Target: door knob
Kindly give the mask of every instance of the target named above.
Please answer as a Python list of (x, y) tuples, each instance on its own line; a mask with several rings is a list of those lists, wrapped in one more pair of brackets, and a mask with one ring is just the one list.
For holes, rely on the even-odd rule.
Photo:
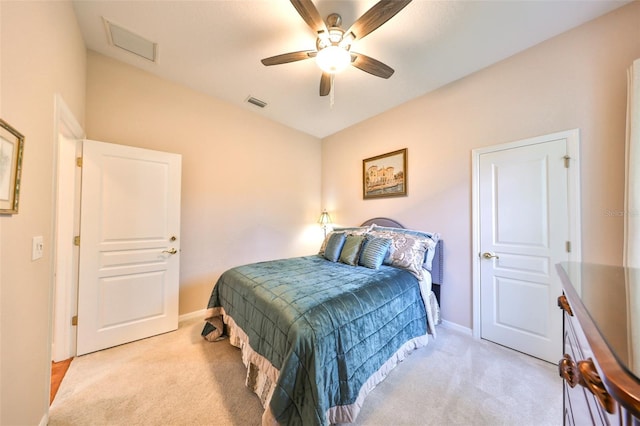
[(162, 253), (167, 253), (172, 255), (177, 253), (177, 250), (174, 248), (172, 248), (168, 250), (163, 250)]
[(491, 258), (499, 259), (499, 256), (496, 255), (492, 253), (488, 252), (485, 252), (481, 254), (484, 259), (493, 259)]

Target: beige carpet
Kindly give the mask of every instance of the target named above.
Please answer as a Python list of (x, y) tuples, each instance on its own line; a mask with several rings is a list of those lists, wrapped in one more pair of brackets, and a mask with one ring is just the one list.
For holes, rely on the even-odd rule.
[[(76, 358), (72, 363), (50, 410), (50, 425), (259, 425), (262, 410), (256, 396), (244, 387), (244, 373), (239, 350), (230, 346), (227, 340), (212, 344), (200, 338), (201, 320), (182, 323), (178, 331)], [(357, 420), (357, 425), (562, 425), (562, 385), (555, 366), (485, 341), (478, 341), (456, 331), (439, 327), (437, 339), (408, 357), (368, 396)]]

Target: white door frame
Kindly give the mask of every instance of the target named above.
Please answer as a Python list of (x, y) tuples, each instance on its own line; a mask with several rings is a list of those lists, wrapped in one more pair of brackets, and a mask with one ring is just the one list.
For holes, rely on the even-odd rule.
[(479, 172), (480, 156), (484, 154), (562, 139), (566, 139), (570, 165), (568, 172), (568, 190), (569, 236), (571, 243), (571, 251), (568, 258), (572, 261), (581, 261), (581, 256), (580, 177), (579, 129), (570, 130), (512, 142), (472, 150), (472, 277), (473, 299), (473, 314), (472, 335), (477, 339), (481, 338), (480, 273), (480, 227)]
[[(75, 204), (62, 203), (60, 197), (58, 177), (61, 172), (74, 173), (74, 170), (64, 170), (59, 158), (60, 150), (59, 135), (78, 142), (86, 137), (84, 131), (60, 95), (56, 94), (54, 98), (54, 112), (55, 116), (54, 133), (54, 162), (53, 169), (54, 173), (52, 181), (53, 188), (52, 243), (51, 285), (52, 291), (52, 314), (53, 330), (51, 348), (51, 360), (56, 361), (64, 360), (75, 356), (75, 339), (74, 328), (71, 324), (72, 313), (76, 311), (75, 301), (73, 296), (76, 292), (77, 282), (59, 276), (58, 271), (73, 269), (73, 249), (71, 243), (74, 235), (62, 235), (61, 229), (69, 229), (62, 223), (73, 224)], [(59, 244), (67, 240), (69, 244)]]

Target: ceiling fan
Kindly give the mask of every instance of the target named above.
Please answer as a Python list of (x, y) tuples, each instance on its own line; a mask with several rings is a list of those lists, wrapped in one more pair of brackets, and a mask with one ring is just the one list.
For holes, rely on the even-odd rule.
[(308, 59), (315, 57), (318, 64), (322, 71), (319, 93), (321, 97), (330, 94), (334, 74), (344, 69), (350, 64), (359, 69), (375, 76), (387, 79), (394, 73), (393, 69), (384, 63), (360, 53), (352, 52), (351, 47), (352, 43), (363, 38), (378, 28), (394, 16), (412, 1), (410, 0), (381, 0), (355, 21), (353, 25), (346, 31), (341, 28), (342, 19), (340, 15), (336, 13), (329, 14), (325, 23), (311, 0), (290, 0), (302, 18), (317, 36), (316, 45), (316, 50), (310, 50), (291, 52), (270, 57), (260, 60), (266, 66), (276, 65)]

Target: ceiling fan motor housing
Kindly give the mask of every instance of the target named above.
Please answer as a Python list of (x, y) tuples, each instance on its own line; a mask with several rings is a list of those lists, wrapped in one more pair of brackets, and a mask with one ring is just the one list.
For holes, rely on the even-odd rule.
[(327, 18), (327, 31), (319, 31), (317, 40), (316, 41), (316, 47), (318, 51), (330, 46), (336, 46), (348, 51), (350, 50), (351, 44), (355, 38), (351, 32), (345, 36), (345, 31), (340, 27), (342, 20), (341, 16), (336, 13), (332, 13)]

